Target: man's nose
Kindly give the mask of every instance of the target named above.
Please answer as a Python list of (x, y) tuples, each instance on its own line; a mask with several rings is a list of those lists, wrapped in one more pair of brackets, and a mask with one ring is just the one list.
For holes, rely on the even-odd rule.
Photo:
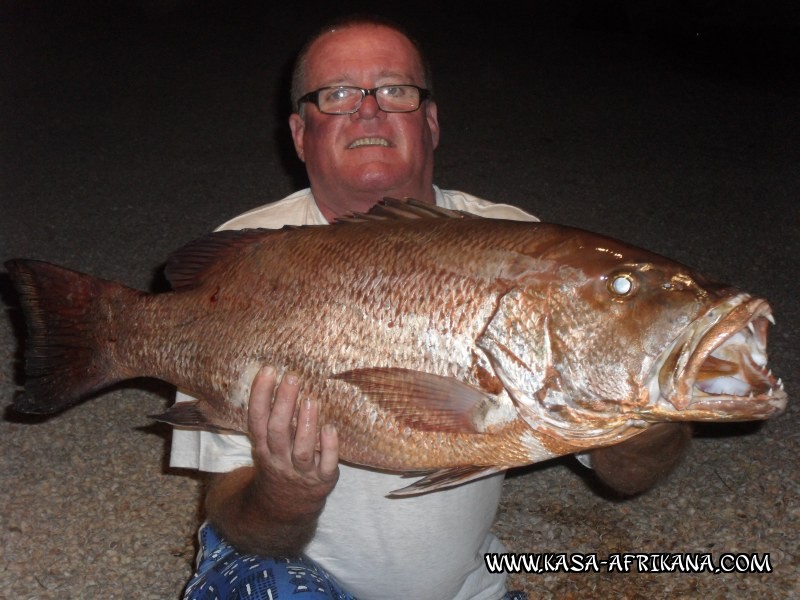
[(363, 99), (359, 108), (354, 114), (359, 118), (374, 118), (383, 112), (378, 105), (376, 98), (372, 95), (366, 95)]

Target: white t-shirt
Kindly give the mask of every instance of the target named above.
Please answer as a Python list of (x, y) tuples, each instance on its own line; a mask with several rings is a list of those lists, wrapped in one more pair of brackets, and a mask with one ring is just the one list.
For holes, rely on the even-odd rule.
[[(483, 553), (505, 551), (500, 541), (490, 531), (499, 502), (503, 479), (502, 473), (457, 487), (412, 497), (387, 498), (387, 493), (411, 484), (415, 479), (340, 463), (340, 477), (321, 514), (315, 535), (305, 553), (333, 575), (346, 590), (361, 600), (383, 600), (417, 598), (436, 600), (491, 600), (501, 598), (505, 592), (505, 575), (490, 574), (483, 563)], [(224, 472), (253, 464), (251, 445), (246, 435), (177, 429), (173, 433), (170, 464), (174, 467), (198, 469), (209, 472)], [(218, 230), (250, 228), (279, 228), (285, 225), (327, 224), (308, 187), (276, 202), (249, 211), (223, 224)], [(532, 221), (536, 218), (513, 206), (492, 203), (458, 191), (442, 190), (434, 186), (437, 206), (465, 211), (485, 217)], [(189, 400), (188, 395), (178, 392), (176, 402)]]

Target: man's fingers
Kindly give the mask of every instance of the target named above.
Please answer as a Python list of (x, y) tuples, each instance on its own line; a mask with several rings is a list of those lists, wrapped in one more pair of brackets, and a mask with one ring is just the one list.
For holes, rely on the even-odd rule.
[(280, 472), (289, 473), (292, 469), (299, 475), (311, 478), (326, 486), (332, 485), (338, 479), (338, 439), (336, 429), (331, 423), (319, 430), (319, 403), (315, 400), (305, 397), (298, 407), (299, 378), (296, 373), (288, 372), (278, 384), (276, 368), (266, 365), (257, 373), (251, 386), (248, 422), (251, 438), (264, 466), (271, 464), (276, 473)]
[(251, 385), (248, 408), (248, 427), (252, 441), (257, 448), (267, 442), (267, 425), (269, 421), (272, 398), (277, 376), (275, 368), (271, 366), (264, 366), (257, 373)]
[(295, 415), (296, 404), (299, 388), (299, 380), (297, 374), (289, 372), (285, 374), (278, 386), (273, 403), (267, 428), (268, 437), (267, 441), (270, 452), (288, 459), (292, 448), (292, 421)]
[(297, 425), (292, 453), (292, 459), (295, 466), (300, 472), (308, 472), (313, 470), (315, 466), (315, 460), (317, 436), (318, 418), (318, 403), (306, 397), (302, 402), (298, 414), (297, 421)]
[(338, 452), (339, 448), (337, 431), (333, 424), (329, 423), (322, 427), (320, 434), (320, 452), (318, 469), (320, 478), (327, 482), (334, 481), (338, 476)]

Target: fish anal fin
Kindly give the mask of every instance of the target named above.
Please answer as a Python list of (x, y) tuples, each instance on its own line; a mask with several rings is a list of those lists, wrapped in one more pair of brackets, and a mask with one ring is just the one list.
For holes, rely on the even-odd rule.
[(493, 466), (460, 466), (436, 471), (406, 487), (390, 492), (389, 497), (399, 497), (415, 495), (457, 486), (472, 481), (503, 471), (505, 467)]
[(196, 400), (191, 401), (177, 402), (170, 407), (166, 412), (156, 415), (148, 415), (152, 419), (178, 427), (218, 432), (235, 431), (229, 427), (220, 426), (220, 420), (213, 414), (208, 411), (209, 404)]
[(201, 408), (198, 400), (193, 401), (177, 402), (164, 413), (156, 415), (149, 415), (150, 418), (175, 426), (197, 429), (201, 429), (205, 428), (209, 425), (208, 418)]
[(450, 377), (445, 377), (424, 372), (399, 368), (365, 368), (352, 370), (334, 375), (334, 379), (339, 379), (358, 387), (369, 399), (404, 425), (418, 430), (470, 434), (483, 433), (485, 417), (492, 400), (479, 389)]

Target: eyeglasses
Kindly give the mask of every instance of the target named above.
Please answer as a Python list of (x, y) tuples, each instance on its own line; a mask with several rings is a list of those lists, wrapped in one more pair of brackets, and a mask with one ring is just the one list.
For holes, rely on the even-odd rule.
[(313, 102), (323, 114), (339, 115), (351, 114), (358, 111), (365, 97), (370, 95), (374, 96), (381, 111), (397, 113), (412, 112), (418, 110), (422, 101), (432, 97), (429, 90), (410, 84), (386, 85), (370, 89), (366, 89), (354, 86), (346, 86), (324, 87), (308, 93), (298, 99), (298, 105), (307, 102)]

